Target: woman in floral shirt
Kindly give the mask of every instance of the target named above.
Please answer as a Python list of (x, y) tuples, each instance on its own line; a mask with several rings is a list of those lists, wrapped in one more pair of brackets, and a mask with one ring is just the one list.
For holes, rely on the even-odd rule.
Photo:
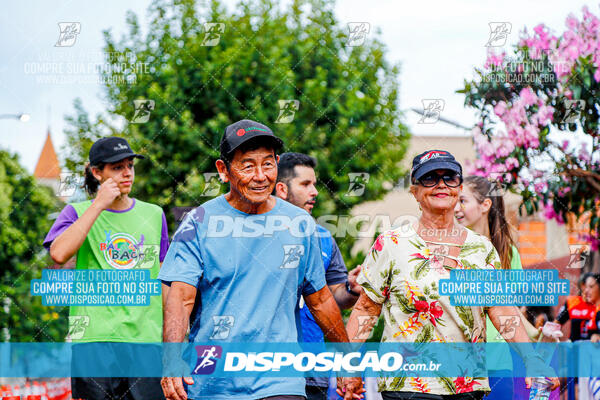
[[(500, 261), (496, 250), (487, 238), (461, 226), (455, 221), (454, 212), (462, 182), (462, 168), (452, 155), (445, 151), (432, 150), (418, 155), (413, 161), (411, 176), (413, 184), (410, 189), (422, 211), (418, 224), (405, 226), (382, 233), (374, 243), (364, 263), (358, 281), (364, 289), (352, 313), (347, 327), (350, 338), (365, 337), (359, 334), (359, 318), (366, 316), (379, 316), (382, 311), (385, 323), (382, 342), (472, 343), (485, 342), (485, 312), (487, 312), (495, 326), (499, 327), (499, 316), (511, 313), (510, 307), (451, 306), (449, 296), (439, 296), (439, 281), (450, 277), (450, 269), (471, 269), (500, 268)], [(471, 377), (466, 370), (463, 377), (388, 377), (379, 379), (379, 389), (384, 400), (399, 399), (455, 399), (481, 399), (490, 389), (487, 377)], [(529, 342), (528, 336), (523, 328), (519, 327), (511, 342)], [(377, 318), (365, 318), (373, 323), (365, 328), (371, 330)]]

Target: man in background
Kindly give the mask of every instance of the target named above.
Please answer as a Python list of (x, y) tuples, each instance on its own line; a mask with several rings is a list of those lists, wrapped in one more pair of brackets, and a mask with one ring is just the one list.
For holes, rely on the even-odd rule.
[[(288, 152), (281, 155), (278, 164), (278, 171), (277, 182), (275, 186), (275, 195), (311, 213), (315, 203), (318, 192), (316, 188), (316, 177), (314, 169), (316, 165), (316, 159), (305, 154)], [(361, 286), (355, 281), (360, 270), (360, 266), (352, 270), (349, 275), (337, 244), (327, 229), (317, 224), (319, 235), (326, 283), (340, 309), (351, 308), (357, 300), (362, 290)], [(324, 335), (311, 313), (301, 299), (300, 305), (301, 333), (303, 342), (324, 342)], [(306, 377), (306, 392), (308, 400), (326, 400), (329, 383), (329, 379), (325, 377)]]

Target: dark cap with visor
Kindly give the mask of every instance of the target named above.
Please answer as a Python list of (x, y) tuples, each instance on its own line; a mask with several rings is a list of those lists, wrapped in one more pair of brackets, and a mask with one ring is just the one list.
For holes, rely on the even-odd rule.
[(453, 171), (462, 176), (462, 167), (456, 160), (453, 155), (446, 151), (440, 150), (429, 150), (418, 155), (413, 159), (413, 163), (411, 171), (411, 181), (418, 180), (428, 173), (435, 170), (448, 170)]
[(146, 158), (139, 154), (134, 153), (128, 143), (124, 138), (116, 137), (106, 137), (98, 140), (93, 144), (90, 150), (89, 155), (90, 164), (94, 166), (100, 163), (114, 163), (130, 157), (141, 158), (141, 159)]
[(271, 141), (276, 152), (277, 152), (283, 148), (283, 141), (274, 135), (271, 129), (264, 125), (254, 121), (245, 119), (234, 123), (226, 127), (225, 131), (220, 144), (221, 157), (229, 155), (244, 143), (245, 143), (256, 138), (266, 138)]

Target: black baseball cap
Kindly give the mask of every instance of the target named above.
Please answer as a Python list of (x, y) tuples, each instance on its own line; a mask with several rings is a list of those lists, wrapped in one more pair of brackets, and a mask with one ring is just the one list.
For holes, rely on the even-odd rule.
[(226, 127), (220, 145), (221, 159), (225, 156), (229, 155), (233, 152), (240, 146), (248, 141), (259, 137), (270, 138), (276, 152), (280, 151), (283, 147), (283, 141), (274, 135), (271, 129), (264, 125), (251, 120), (244, 119), (236, 122)]
[(98, 140), (93, 144), (90, 150), (89, 155), (90, 165), (96, 165), (102, 162), (105, 163), (112, 163), (120, 161), (126, 158), (132, 157), (144, 159), (145, 157), (139, 154), (134, 153), (128, 143), (124, 138), (116, 137), (106, 137)]
[(435, 170), (450, 170), (462, 175), (462, 167), (456, 160), (453, 155), (446, 151), (440, 150), (428, 150), (414, 157), (411, 172), (411, 180), (418, 180), (426, 174)]

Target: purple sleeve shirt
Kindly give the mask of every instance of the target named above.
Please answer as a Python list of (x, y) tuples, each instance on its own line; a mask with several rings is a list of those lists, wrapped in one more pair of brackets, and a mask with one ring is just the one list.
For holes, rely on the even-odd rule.
[[(43, 246), (48, 250), (55, 239), (59, 236), (72, 224), (78, 219), (77, 213), (73, 206), (67, 204), (63, 209), (55, 221), (43, 242)], [(160, 262), (164, 261), (169, 245), (169, 241), (167, 224), (165, 215), (163, 212), (162, 217), (161, 240), (159, 258)]]

